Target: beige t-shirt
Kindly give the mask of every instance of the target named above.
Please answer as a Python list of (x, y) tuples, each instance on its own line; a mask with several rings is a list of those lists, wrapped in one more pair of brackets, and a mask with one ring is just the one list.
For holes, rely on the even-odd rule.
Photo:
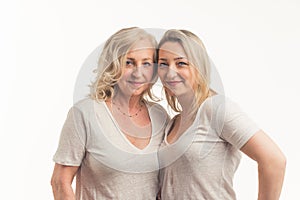
[(198, 110), (195, 120), (192, 124), (180, 137), (175, 143), (168, 144), (166, 137), (173, 123), (172, 119), (166, 128), (164, 141), (161, 147), (159, 155), (159, 159), (162, 169), (160, 173), (162, 191), (161, 191), (162, 200), (176, 199), (180, 200), (185, 199), (195, 199), (200, 200), (204, 199), (213, 200), (229, 200), (236, 199), (233, 187), (233, 176), (240, 162), (241, 155), (239, 150), (259, 129), (255, 123), (234, 103), (229, 99), (221, 95), (215, 95), (206, 99)]
[(136, 147), (124, 136), (105, 103), (104, 102), (98, 103), (90, 99), (85, 99), (73, 106), (70, 110), (62, 130), (58, 147), (53, 159), (57, 163), (70, 166), (80, 166), (76, 176), (76, 200), (87, 200), (110, 199), (135, 199), (139, 200), (150, 199), (155, 199), (158, 191), (158, 167), (157, 150), (163, 138), (163, 131), (169, 119), (167, 114), (163, 108), (157, 104), (147, 104), (148, 111), (151, 121), (152, 136), (150, 142), (147, 147), (141, 150)]

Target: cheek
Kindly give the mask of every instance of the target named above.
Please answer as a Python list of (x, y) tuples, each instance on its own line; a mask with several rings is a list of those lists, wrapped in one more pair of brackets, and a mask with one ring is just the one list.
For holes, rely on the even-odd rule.
[(166, 70), (160, 69), (158, 69), (158, 75), (161, 80), (163, 80), (166, 73)]
[(124, 67), (122, 70), (122, 74), (121, 79), (125, 79), (131, 75), (132, 71), (133, 70)]
[(146, 69), (141, 69), (142, 71), (140, 75), (140, 78), (139, 79), (143, 81), (144, 81), (149, 84), (152, 83), (153, 79), (154, 81), (154, 70), (151, 68), (144, 68)]
[(193, 70), (192, 71), (189, 77), (190, 77), (189, 80), (189, 84), (195, 92), (196, 88), (197, 89), (199, 83), (198, 82), (200, 78), (200, 77), (197, 76), (197, 74), (198, 72)]
[(148, 69), (145, 69), (145, 73), (144, 73), (147, 78), (149, 81), (152, 80), (152, 79), (154, 75), (155, 77), (154, 70), (152, 67)]
[(193, 70), (187, 69), (185, 69), (180, 72), (180, 76), (184, 78), (190, 86), (193, 86), (194, 84), (194, 75), (192, 71)]
[(192, 74), (189, 69), (184, 69), (180, 71), (179, 72), (180, 76), (189, 81), (190, 81), (191, 77), (192, 79)]

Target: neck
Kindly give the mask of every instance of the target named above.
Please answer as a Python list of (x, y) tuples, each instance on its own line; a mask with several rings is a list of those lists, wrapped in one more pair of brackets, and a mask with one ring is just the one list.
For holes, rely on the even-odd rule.
[(129, 110), (139, 107), (140, 107), (141, 103), (140, 104), (141, 98), (140, 94), (139, 96), (133, 96), (129, 97), (121, 94), (116, 94), (112, 99), (112, 101), (118, 105), (122, 106), (120, 107), (125, 107), (129, 108)]

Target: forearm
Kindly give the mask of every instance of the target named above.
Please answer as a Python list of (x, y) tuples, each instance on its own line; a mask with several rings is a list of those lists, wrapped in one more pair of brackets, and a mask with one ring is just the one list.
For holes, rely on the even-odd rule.
[(66, 166), (58, 164), (55, 164), (54, 170), (52, 175), (51, 182), (54, 198), (56, 200), (75, 200), (75, 195), (72, 187), (72, 183), (75, 175), (78, 169), (78, 166)]
[(58, 183), (54, 183), (53, 182), (52, 187), (54, 198), (56, 200), (75, 200), (75, 195), (72, 186), (69, 184)]
[(276, 144), (261, 130), (252, 137), (249, 140), (241, 149), (247, 155), (258, 163), (259, 183), (259, 189), (258, 200), (278, 200), (280, 196), (282, 186), (285, 172), (286, 163), (286, 159), (284, 155)]
[(270, 163), (258, 163), (259, 181), (259, 189), (258, 200), (278, 200), (280, 196), (282, 186), (285, 172), (285, 168), (286, 162), (284, 157), (282, 158), (278, 158), (274, 161)]

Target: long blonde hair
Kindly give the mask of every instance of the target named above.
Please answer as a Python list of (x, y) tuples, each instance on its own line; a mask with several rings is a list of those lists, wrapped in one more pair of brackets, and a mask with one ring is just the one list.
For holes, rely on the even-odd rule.
[[(169, 42), (176, 42), (180, 44), (186, 54), (190, 64), (190, 66), (194, 68), (197, 73), (194, 74), (196, 83), (195, 92), (195, 100), (192, 110), (195, 111), (199, 108), (202, 103), (209, 95), (210, 90), (209, 86), (210, 80), (210, 64), (208, 56), (204, 45), (198, 36), (189, 31), (185, 30), (179, 30), (171, 29), (166, 32), (163, 36), (158, 45), (158, 51), (164, 43)], [(177, 112), (182, 111), (179, 105), (178, 100), (175, 95), (169, 95), (165, 88), (166, 99), (168, 103), (173, 110)]]
[[(100, 101), (105, 101), (113, 96), (115, 91), (115, 86), (118, 82), (122, 75), (122, 67), (125, 62), (124, 57), (129, 51), (133, 45), (142, 40), (148, 40), (151, 44), (155, 50), (157, 46), (157, 42), (153, 36), (142, 29), (137, 27), (133, 27), (129, 28), (125, 28), (120, 30), (111, 36), (106, 42), (104, 46), (101, 54), (98, 61), (98, 68), (94, 71), (97, 75), (95, 80), (90, 87), (91, 89), (90, 94), (91, 98)], [(154, 65), (155, 67), (153, 75), (152, 80), (148, 89), (143, 92), (142, 97), (143, 99), (148, 95), (151, 99), (155, 100), (154, 96), (151, 91), (153, 85), (157, 78), (157, 65)], [(153, 59), (156, 63), (157, 58), (156, 50)]]

